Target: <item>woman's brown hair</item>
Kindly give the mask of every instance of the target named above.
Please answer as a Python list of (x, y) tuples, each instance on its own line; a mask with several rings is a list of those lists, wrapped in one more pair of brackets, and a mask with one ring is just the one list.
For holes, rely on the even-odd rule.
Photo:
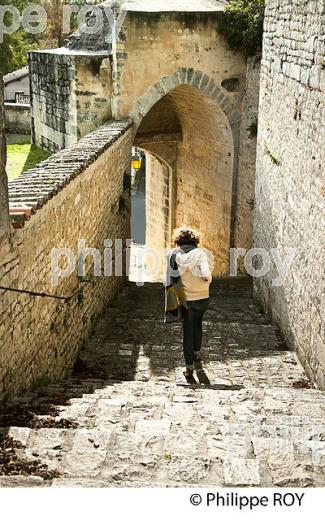
[(193, 229), (185, 226), (176, 229), (175, 230), (173, 234), (173, 240), (176, 245), (180, 247), (184, 245), (191, 245), (195, 247), (197, 247), (201, 240), (201, 237), (200, 233)]

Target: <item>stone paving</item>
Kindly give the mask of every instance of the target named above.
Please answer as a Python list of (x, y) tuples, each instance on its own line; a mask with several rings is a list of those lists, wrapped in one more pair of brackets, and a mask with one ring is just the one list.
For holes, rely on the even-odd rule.
[[(182, 343), (179, 324), (168, 326), (163, 323), (164, 292), (161, 284), (147, 284), (141, 288), (129, 283), (107, 310), (98, 323), (92, 336), (81, 352), (72, 376), (66, 380), (28, 393), (1, 407), (2, 434), (20, 442), (17, 457), (30, 463), (38, 461), (55, 473), (47, 480), (39, 476), (0, 476), (0, 486), (105, 487), (252, 486), (325, 486), (325, 393), (311, 387), (294, 353), (287, 351), (276, 330), (253, 303), (250, 281), (244, 278), (215, 281), (212, 289), (211, 305), (204, 322), (205, 333), (202, 365), (197, 367), (196, 382), (188, 383), (183, 376)], [(8, 421), (8, 414), (18, 406), (18, 410), (34, 410), (35, 427), (16, 418)]]

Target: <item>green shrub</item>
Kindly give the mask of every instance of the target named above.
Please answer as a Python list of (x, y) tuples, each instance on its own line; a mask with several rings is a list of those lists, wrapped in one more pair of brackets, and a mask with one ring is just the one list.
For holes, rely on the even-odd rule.
[(262, 52), (263, 29), (265, 5), (265, 0), (229, 0), (219, 25), (219, 31), (225, 38), (230, 48), (237, 51), (241, 51), (246, 57), (253, 56)]
[(258, 120), (257, 118), (247, 127), (247, 131), (248, 129), (250, 139), (253, 139), (257, 137), (258, 133)]

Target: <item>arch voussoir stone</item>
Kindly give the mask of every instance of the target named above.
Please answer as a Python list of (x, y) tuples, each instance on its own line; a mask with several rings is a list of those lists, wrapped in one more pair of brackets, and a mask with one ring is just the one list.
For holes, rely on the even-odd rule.
[(222, 103), (224, 103), (226, 99), (225, 95), (224, 94), (220, 88), (220, 86), (217, 92), (213, 95), (211, 96), (214, 101), (221, 106), (222, 106)]
[(131, 116), (132, 118), (138, 115), (144, 117), (148, 112), (165, 94), (158, 91), (155, 87), (152, 87), (146, 91), (138, 100), (135, 109), (133, 109)]
[(160, 89), (164, 91), (165, 95), (182, 83), (179, 76), (176, 73), (171, 76), (166, 78), (162, 78), (162, 79), (158, 84), (160, 88)]
[(221, 90), (220, 86), (213, 82), (213, 87), (210, 93), (209, 94), (212, 99), (214, 99), (220, 94)]
[(211, 78), (205, 87), (201, 88), (201, 90), (205, 93), (210, 97), (211, 97), (212, 92), (214, 92), (216, 85), (213, 79)]
[(142, 120), (155, 104), (166, 95), (180, 85), (188, 85), (197, 88), (217, 103), (226, 116), (229, 124), (231, 126), (241, 119), (241, 115), (234, 106), (227, 93), (221, 86), (216, 83), (213, 78), (199, 70), (192, 68), (187, 68), (183, 67), (178, 69), (175, 73), (170, 76), (162, 77), (159, 82), (149, 88), (138, 100), (131, 113), (131, 117), (137, 130)]
[(185, 68), (181, 68), (177, 70), (177, 75), (180, 81), (180, 84), (185, 84), (186, 82), (187, 73), (187, 69)]
[(203, 74), (201, 80), (199, 87), (201, 91), (202, 90), (205, 91), (205, 90), (208, 86), (211, 80), (210, 76)]
[(199, 88), (200, 83), (202, 79), (203, 73), (200, 71), (195, 71), (191, 82), (191, 85), (195, 87)]
[(152, 105), (150, 106), (152, 106), (160, 100), (163, 94), (164, 95), (161, 90), (156, 88), (154, 85), (153, 87), (149, 88), (145, 95), (145, 97), (142, 102), (144, 106)]
[(140, 116), (145, 116), (148, 110), (148, 106), (150, 111), (151, 106), (150, 99), (149, 97), (145, 97), (141, 100), (139, 100), (139, 104), (137, 105), (137, 109), (136, 113)]
[(186, 78), (187, 80), (187, 84), (192, 84), (192, 81), (194, 76), (195, 70), (193, 68), (189, 68), (188, 70), (187, 68), (187, 74)]

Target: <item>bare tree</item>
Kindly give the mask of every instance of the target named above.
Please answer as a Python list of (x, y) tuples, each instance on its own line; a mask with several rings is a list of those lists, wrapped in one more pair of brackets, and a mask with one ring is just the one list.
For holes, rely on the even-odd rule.
[(6, 146), (5, 129), (4, 106), (3, 83), (3, 78), (0, 74), (0, 240), (8, 231), (8, 185), (6, 171)]

